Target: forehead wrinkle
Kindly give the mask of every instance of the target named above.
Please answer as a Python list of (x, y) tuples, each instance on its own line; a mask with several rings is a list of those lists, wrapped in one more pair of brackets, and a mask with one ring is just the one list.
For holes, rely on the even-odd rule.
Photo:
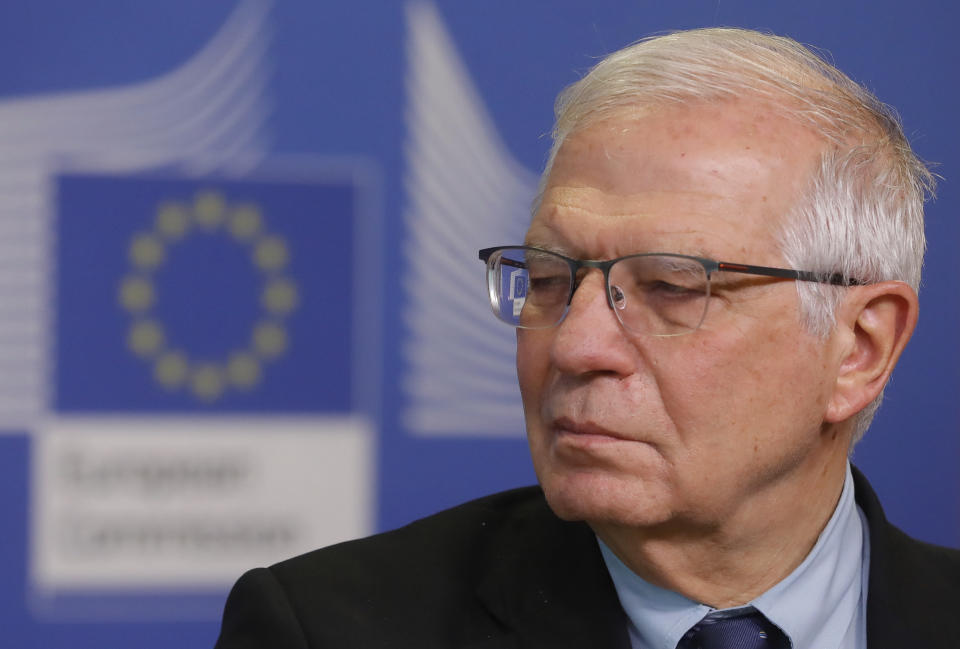
[[(706, 236), (697, 225), (683, 224), (679, 220), (669, 224), (656, 223), (655, 215), (626, 210), (620, 214), (600, 214), (588, 208), (570, 204), (550, 204), (543, 207), (531, 224), (524, 241), (526, 245), (556, 252), (572, 258), (601, 260), (633, 254), (658, 252), (682, 254), (719, 260), (723, 255), (708, 245)], [(616, 227), (622, 225), (622, 231), (611, 239), (606, 226)], [(587, 217), (585, 227), (581, 227), (577, 220), (578, 212)], [(726, 237), (720, 237), (720, 243), (734, 244)], [(681, 242), (669, 241), (676, 238), (686, 239)]]
[[(530, 231), (543, 227), (555, 231), (561, 231), (583, 225), (578, 229), (595, 228), (599, 235), (599, 228), (623, 226), (634, 230), (646, 220), (658, 220), (661, 216), (674, 217), (677, 223), (689, 219), (702, 218), (703, 227), (725, 221), (736, 231), (741, 207), (735, 197), (722, 196), (710, 191), (689, 190), (677, 191), (652, 189), (628, 194), (614, 194), (591, 187), (565, 187), (552, 190), (545, 194), (543, 203), (531, 222)], [(687, 229), (662, 230), (671, 233), (694, 233), (700, 224), (688, 224)], [(776, 222), (765, 223), (764, 229), (769, 230)]]
[[(606, 255), (591, 255), (581, 251), (594, 248), (587, 246), (582, 247), (569, 245), (561, 238), (549, 238), (538, 235), (528, 235), (525, 240), (524, 245), (561, 254), (574, 259), (599, 261), (636, 254), (649, 253), (668, 253), (692, 256), (722, 261), (716, 254), (703, 246), (703, 242), (699, 241), (693, 245), (678, 246), (674, 245), (646, 245), (621, 248), (614, 254)], [(674, 230), (670, 231), (654, 230), (642, 234), (651, 238), (666, 235), (690, 235), (697, 234), (692, 230)]]
[(528, 244), (548, 248), (571, 257), (586, 251), (605, 250), (609, 247), (602, 242), (609, 237), (608, 231), (622, 230), (629, 233), (631, 238), (642, 236), (647, 230), (641, 222), (655, 215), (639, 211), (636, 206), (625, 205), (615, 211), (602, 204), (607, 201), (574, 200), (579, 196), (573, 193), (568, 193), (559, 200), (545, 202), (532, 221), (526, 237)]
[[(639, 216), (646, 215), (640, 209), (640, 204), (670, 200), (702, 201), (706, 204), (736, 202), (733, 198), (720, 195), (714, 192), (686, 188), (682, 190), (646, 189), (631, 193), (615, 192), (590, 186), (565, 185), (549, 187), (544, 193), (540, 208), (534, 218), (540, 218), (543, 212), (555, 213), (562, 210), (580, 211), (593, 216), (604, 217)], [(595, 205), (599, 209), (590, 209)]]
[(568, 188), (553, 190), (545, 196), (544, 201), (533, 222), (542, 221), (550, 222), (568, 215), (578, 216), (585, 216), (589, 218), (621, 218), (629, 216), (643, 216), (642, 212), (637, 211), (635, 206), (624, 204), (612, 206), (607, 193), (593, 188)]

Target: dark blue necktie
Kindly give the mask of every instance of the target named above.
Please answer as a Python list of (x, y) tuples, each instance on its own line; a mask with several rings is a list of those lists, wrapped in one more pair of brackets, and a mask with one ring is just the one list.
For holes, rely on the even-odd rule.
[(708, 615), (688, 631), (677, 645), (677, 649), (790, 649), (791, 644), (781, 630), (770, 622), (763, 614), (755, 610), (748, 610), (742, 614), (733, 616), (715, 613)]

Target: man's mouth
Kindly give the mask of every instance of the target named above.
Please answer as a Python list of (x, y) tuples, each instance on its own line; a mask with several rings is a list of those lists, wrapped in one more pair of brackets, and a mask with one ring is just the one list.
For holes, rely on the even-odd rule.
[(627, 436), (604, 427), (594, 422), (586, 420), (576, 420), (566, 417), (559, 417), (552, 422), (551, 428), (556, 434), (561, 436), (566, 435), (585, 439), (595, 439), (598, 441), (608, 440), (613, 441), (633, 441)]

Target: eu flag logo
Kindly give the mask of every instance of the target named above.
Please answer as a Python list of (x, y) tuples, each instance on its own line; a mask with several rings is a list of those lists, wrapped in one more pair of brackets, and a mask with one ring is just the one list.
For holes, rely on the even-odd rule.
[(58, 186), (56, 409), (63, 412), (144, 411), (194, 411), (335, 412), (351, 410), (352, 332), (353, 225), (357, 198), (352, 183), (299, 183), (74, 175), (62, 177)]

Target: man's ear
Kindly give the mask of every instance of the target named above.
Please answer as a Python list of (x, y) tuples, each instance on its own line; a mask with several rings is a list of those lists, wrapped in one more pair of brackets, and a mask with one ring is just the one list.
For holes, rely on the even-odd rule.
[(840, 354), (838, 371), (834, 393), (828, 405), (825, 420), (829, 422), (840, 422), (849, 419), (864, 408), (880, 394), (915, 327), (918, 315), (918, 300), (915, 291), (907, 284), (896, 280), (862, 286), (851, 287), (843, 303), (838, 309), (835, 336), (838, 342)]

